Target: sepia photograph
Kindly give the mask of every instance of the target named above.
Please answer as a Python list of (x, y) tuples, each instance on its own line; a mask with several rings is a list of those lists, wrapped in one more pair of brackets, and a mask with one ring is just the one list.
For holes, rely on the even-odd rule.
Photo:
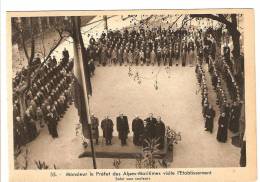
[(255, 136), (255, 130), (247, 131), (249, 121), (254, 126), (254, 120), (248, 121), (246, 115), (256, 113), (246, 113), (247, 97), (245, 63), (254, 64), (254, 59), (247, 60), (245, 54), (245, 39), (248, 39), (248, 21), (243, 11), (226, 11), (220, 12), (212, 10), (207, 13), (197, 11), (193, 12), (185, 11), (139, 11), (106, 11), (77, 14), (46, 12), (39, 14), (32, 12), (25, 14), (17, 12), (10, 15), (10, 52), (11, 97), (12, 119), (9, 123), (11, 154), (13, 170), (124, 169), (200, 168), (244, 168), (248, 166), (247, 154), (248, 134)]

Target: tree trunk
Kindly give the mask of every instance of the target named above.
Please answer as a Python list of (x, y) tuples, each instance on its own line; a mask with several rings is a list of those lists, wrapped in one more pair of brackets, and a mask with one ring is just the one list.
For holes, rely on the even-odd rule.
[(234, 31), (231, 32), (231, 33), (233, 44), (233, 48), (232, 52), (234, 60), (234, 73), (236, 74), (242, 71), (241, 68), (241, 60), (240, 55), (241, 57), (240, 48), (240, 33), (236, 30)]
[[(231, 35), (233, 44), (233, 48), (232, 53), (234, 62), (233, 71), (234, 75), (242, 74), (242, 72), (244, 72), (243, 68), (242, 63), (244, 59), (241, 57), (240, 44), (240, 33), (237, 29), (237, 26), (234, 31), (234, 29), (233, 29), (229, 31)], [(239, 120), (240, 123), (238, 124), (240, 125), (239, 132), (239, 136), (236, 136), (239, 137), (239, 144), (242, 144), (243, 142), (243, 137), (240, 137), (244, 135), (245, 129), (245, 123), (243, 118), (244, 112), (245, 112), (243, 108), (244, 108), (244, 103), (242, 103), (243, 105), (242, 109), (241, 107), (241, 112)], [(237, 138), (235, 137), (232, 138), (232, 144), (234, 139), (235, 140)], [(243, 88), (244, 88), (244, 84), (243, 84), (239, 86)], [(243, 75), (242, 76), (243, 78)], [(244, 101), (244, 98), (243, 99)]]
[(107, 31), (108, 30), (107, 17), (108, 16), (103, 16), (104, 24), (104, 29)]
[(20, 115), (22, 122), (24, 118), (24, 114), (26, 110), (25, 94), (25, 93), (26, 92), (23, 92), (19, 94), (18, 100), (20, 107)]
[(47, 29), (50, 29), (50, 18), (48, 17), (46, 17), (46, 23)]
[(42, 24), (41, 17), (38, 17), (38, 24), (39, 28), (38, 26), (39, 33), (42, 33), (43, 29), (42, 28)]

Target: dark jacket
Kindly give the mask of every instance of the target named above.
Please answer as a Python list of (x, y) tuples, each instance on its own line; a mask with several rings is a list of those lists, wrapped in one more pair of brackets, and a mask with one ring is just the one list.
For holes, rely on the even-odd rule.
[(101, 127), (103, 131), (103, 137), (107, 139), (112, 139), (113, 127), (114, 125), (111, 119), (104, 119), (103, 121), (102, 119), (101, 126)]
[(156, 137), (157, 138), (164, 138), (165, 134), (165, 124), (161, 121), (156, 123), (155, 131), (156, 135), (155, 133)]
[(132, 123), (132, 131), (136, 134), (142, 134), (144, 131), (144, 125), (143, 120), (139, 118), (135, 118)]
[(227, 133), (228, 125), (227, 121), (226, 116), (224, 117), (220, 116), (218, 122), (218, 129), (217, 136), (217, 140), (221, 142), (226, 142), (227, 138)]
[(156, 129), (155, 131), (156, 127), (156, 119), (152, 117), (153, 118), (147, 118), (145, 119), (146, 123), (145, 132), (145, 137), (150, 138), (154, 138), (156, 135)]
[(117, 130), (119, 134), (119, 138), (122, 139), (123, 139), (127, 138), (128, 132), (129, 134), (129, 129), (128, 120), (127, 116), (123, 116), (122, 119), (119, 115), (116, 120), (117, 120)]

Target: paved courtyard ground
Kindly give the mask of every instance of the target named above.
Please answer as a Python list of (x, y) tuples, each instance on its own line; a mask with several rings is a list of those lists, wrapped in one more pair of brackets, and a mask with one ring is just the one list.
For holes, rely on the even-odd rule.
[[(164, 66), (159, 67), (155, 66), (132, 67), (132, 70), (138, 71), (141, 76), (146, 78), (139, 84), (128, 75), (129, 68), (124, 66), (113, 66), (109, 67), (97, 67), (95, 75), (92, 79), (93, 89), (93, 94), (90, 100), (91, 111), (101, 120), (108, 114), (115, 123), (115, 117), (121, 112), (125, 113), (128, 117), (130, 125), (132, 120), (135, 115), (145, 118), (151, 111), (156, 116), (161, 116), (164, 123), (177, 131), (181, 132), (182, 141), (178, 144), (174, 146), (173, 161), (169, 167), (239, 167), (240, 149), (235, 147), (231, 144), (231, 134), (229, 134), (227, 144), (219, 143), (216, 139), (218, 111), (214, 123), (214, 129), (213, 134), (204, 131), (204, 123), (201, 112), (201, 99), (200, 93), (196, 94), (198, 87), (195, 75), (194, 67), (173, 67), (167, 70)], [(51, 166), (54, 164), (61, 169), (77, 169), (92, 168), (92, 162), (91, 158), (85, 158), (79, 159), (78, 157), (84, 150), (81, 144), (81, 138), (75, 134), (78, 121), (78, 117), (75, 107), (72, 105), (58, 125), (59, 139), (52, 139), (48, 133), (47, 128), (43, 129), (38, 137), (32, 142), (27, 145), (29, 152), (29, 168), (36, 168), (33, 160), (39, 160), (44, 161)], [(98, 168), (113, 168), (113, 159), (103, 159), (97, 159), (97, 164)], [(121, 159), (122, 163), (119, 168), (135, 168), (135, 159)], [(154, 75), (159, 71), (157, 80), (158, 84), (157, 91), (154, 86)], [(215, 93), (211, 93), (212, 100), (215, 100)], [(116, 131), (113, 136), (117, 136)], [(20, 155), (20, 160), (22, 159), (22, 155)]]

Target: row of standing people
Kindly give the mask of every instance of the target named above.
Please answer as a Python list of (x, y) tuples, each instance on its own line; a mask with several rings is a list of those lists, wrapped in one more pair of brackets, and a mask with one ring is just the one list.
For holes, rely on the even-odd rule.
[[(148, 138), (151, 139), (157, 139), (158, 141), (159, 147), (157, 148), (161, 149), (164, 147), (165, 127), (165, 125), (159, 116), (156, 120), (153, 116), (152, 112), (146, 119), (142, 120), (141, 118), (137, 116), (133, 119), (132, 123), (133, 141), (134, 145), (139, 146), (144, 146), (147, 144), (143, 141)], [(116, 129), (118, 133), (118, 138), (120, 139), (122, 147), (123, 146), (127, 144), (128, 133), (129, 134), (130, 132), (128, 120), (128, 117), (122, 114), (120, 114), (116, 119)], [(114, 128), (114, 122), (107, 115), (101, 122), (100, 126), (103, 132), (103, 137), (105, 140), (106, 145), (112, 145), (112, 141)], [(99, 142), (99, 121), (97, 117), (96, 117), (92, 114), (91, 118), (90, 116), (91, 121), (90, 128), (91, 126), (92, 139), (96, 140), (96, 144), (100, 143)], [(90, 139), (90, 136), (86, 137)]]
[[(21, 75), (21, 79), (20, 83), (16, 84), (14, 90), (13, 119), (14, 117), (14, 139), (15, 147), (19, 148), (23, 145), (31, 141), (36, 138), (41, 129), (47, 124), (49, 131), (53, 138), (58, 137), (57, 128), (57, 122), (61, 116), (65, 113), (67, 106), (71, 103), (72, 97), (71, 87), (72, 77), (72, 72), (73, 63), (69, 61), (69, 57), (63, 55), (63, 59), (58, 63), (53, 61), (52, 57), (41, 67), (39, 71), (39, 75), (34, 76), (34, 80), (32, 80), (32, 84), (25, 95), (26, 103), (26, 109), (24, 113), (21, 113), (20, 110), (19, 95), (17, 91), (20, 85), (23, 85), (23, 81), (24, 73), (20, 74)], [(55, 118), (52, 121), (51, 117)], [(64, 50), (65, 52), (68, 50)]]
[[(217, 95), (217, 103), (216, 103), (219, 108), (220, 112), (220, 116), (218, 120), (218, 125), (217, 140), (221, 142), (226, 142), (227, 140), (228, 128), (233, 132), (238, 132), (239, 128), (239, 120), (241, 109), (241, 103), (239, 99), (234, 102), (230, 104), (228, 103), (226, 93), (221, 83), (221, 76), (215, 65), (216, 63), (210, 56), (209, 63), (209, 71), (211, 76), (213, 88)], [(197, 75), (197, 78), (201, 88), (202, 102), (202, 113), (205, 120), (205, 130), (212, 133), (213, 129), (214, 123), (215, 112), (208, 100), (208, 93), (207, 82), (205, 77), (205, 73), (202, 67), (202, 62), (198, 63), (195, 71)]]
[(194, 65), (195, 56), (196, 50), (201, 46), (199, 45), (204, 44), (203, 54), (210, 54), (215, 55), (216, 50), (214, 48), (216, 44), (213, 38), (211, 37), (202, 38), (201, 35), (185, 34), (180, 37), (173, 34), (166, 35), (165, 36), (163, 32), (151, 30), (151, 33), (142, 33), (142, 30), (137, 31), (132, 29), (131, 31), (127, 31), (128, 33), (115, 32), (111, 34), (107, 35), (104, 33), (101, 38), (97, 41), (93, 38), (90, 39), (90, 44), (87, 49), (89, 60), (93, 60), (93, 61), (103, 65), (110, 64), (114, 63), (115, 64), (119, 63), (121, 65), (125, 64), (129, 64), (144, 65), (142, 64), (152, 65), (156, 64), (160, 65), (162, 64), (171, 66), (175, 64), (176, 65), (182, 64), (182, 66), (188, 65)]
[(240, 101), (240, 99), (242, 96), (243, 91), (242, 86), (244, 84), (240, 82), (243, 82), (243, 79), (240, 79), (237, 74), (235, 77), (232, 71), (232, 70), (229, 65), (225, 59), (223, 59), (222, 62), (223, 63), (222, 66), (221, 72), (223, 76), (223, 77), (227, 84), (227, 88), (230, 94), (231, 99), (234, 101)]
[[(238, 85), (236, 87), (232, 87), (236, 90), (230, 89), (229, 88), (231, 83), (227, 80), (230, 80), (226, 77), (231, 76), (229, 75), (224, 71), (219, 71), (217, 68), (214, 60), (212, 60), (210, 65), (210, 72), (212, 80), (213, 89), (214, 89), (217, 95), (217, 104), (221, 113), (225, 113), (225, 118), (227, 121), (227, 126), (232, 132), (237, 133), (239, 130), (240, 119), (242, 103), (240, 99), (240, 97)], [(224, 89), (223, 82), (226, 81), (226, 83), (227, 89)], [(224, 59), (222, 63), (224, 67), (227, 66)], [(233, 81), (232, 83), (236, 83), (236, 81), (233, 77)], [(231, 96), (229, 100), (227, 99), (227, 95)], [(231, 74), (231, 72), (228, 73)], [(225, 78), (223, 79), (220, 78)]]
[(204, 68), (203, 70), (202, 65), (203, 64), (197, 63), (196, 68), (195, 70), (198, 82), (200, 86), (201, 91), (202, 103), (201, 101), (202, 109), (202, 114), (204, 118), (205, 122), (205, 131), (209, 131), (211, 133), (213, 132), (213, 128), (214, 124), (213, 123), (215, 115), (215, 113), (214, 109), (213, 109), (211, 104), (209, 103), (208, 94), (207, 80), (206, 80)]
[[(207, 81), (205, 77), (205, 73), (203, 69), (201, 64), (198, 64), (196, 68), (197, 78), (201, 88), (202, 104), (202, 113), (205, 123), (205, 131), (209, 131), (211, 133), (213, 132), (214, 122), (214, 120), (216, 113), (209, 101), (208, 96), (208, 94)], [(218, 121), (218, 126), (217, 137), (216, 137), (219, 142), (221, 142), (225, 143), (227, 140), (228, 129), (227, 116), (225, 112), (221, 112)]]

